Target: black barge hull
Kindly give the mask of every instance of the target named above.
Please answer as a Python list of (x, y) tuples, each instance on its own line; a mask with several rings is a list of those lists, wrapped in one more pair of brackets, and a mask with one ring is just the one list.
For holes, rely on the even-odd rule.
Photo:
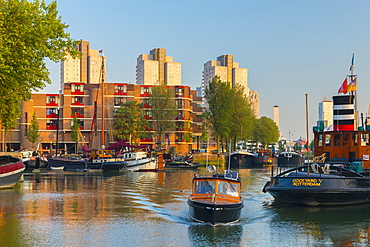
[(270, 193), (274, 197), (276, 201), (287, 203), (302, 204), (311, 206), (328, 205), (349, 205), (366, 203), (370, 203), (370, 178), (345, 178), (341, 177), (335, 178), (315, 176), (310, 177), (286, 177), (272, 178), (271, 181), (266, 183), (264, 190)]

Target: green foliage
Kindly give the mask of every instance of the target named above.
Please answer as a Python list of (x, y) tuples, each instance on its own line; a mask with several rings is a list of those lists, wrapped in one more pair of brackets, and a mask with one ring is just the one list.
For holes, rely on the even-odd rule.
[(30, 125), (27, 132), (27, 137), (26, 137), (32, 144), (32, 148), (34, 147), (34, 143), (38, 140), (39, 136), (39, 124), (37, 120), (36, 113), (33, 113), (32, 119), (30, 123)]
[(261, 143), (264, 145), (264, 149), (269, 143), (276, 143), (278, 140), (279, 135), (279, 131), (277, 126), (275, 122), (271, 119), (267, 117), (264, 116), (259, 119), (254, 120), (253, 132), (253, 136), (252, 134), (253, 140), (257, 143)]
[(221, 81), (219, 77), (217, 76), (212, 79), (205, 91), (205, 97), (208, 105), (204, 111), (204, 120), (212, 131), (214, 137), (219, 140), (223, 140), (226, 144), (229, 140), (233, 140), (234, 142), (247, 139), (250, 135), (253, 125), (254, 115), (252, 111), (250, 102), (244, 92), (244, 88), (238, 84), (233, 87), (232, 88), (230, 83)]
[(115, 112), (114, 124), (116, 137), (121, 140), (128, 140), (131, 142), (132, 139), (136, 144), (138, 139), (142, 137), (146, 127), (149, 125), (148, 121), (144, 118), (144, 114), (142, 110), (141, 105), (134, 101), (130, 101), (121, 105)]
[(176, 126), (174, 120), (178, 113), (175, 102), (174, 97), (174, 91), (166, 88), (164, 84), (152, 87), (152, 95), (149, 99), (149, 103), (152, 107), (151, 109), (153, 130), (157, 137), (157, 144), (161, 145), (165, 132), (174, 130)]
[(77, 114), (75, 114), (73, 120), (71, 128), (71, 138), (73, 142), (77, 142), (79, 139), (79, 134), (80, 126), (77, 116)]
[(278, 143), (278, 149), (282, 151), (285, 150), (286, 142), (286, 140), (279, 140)]
[(302, 150), (302, 146), (300, 145), (296, 142), (295, 141), (293, 149), (296, 151), (300, 152)]
[(58, 16), (56, 0), (47, 5), (43, 0), (36, 0), (32, 2), (21, 0), (2, 0), (0, 3), (0, 45), (1, 49), (0, 56), (0, 89), (0, 122), (6, 131), (18, 125), (16, 121), (20, 115), (20, 105), (22, 100), (28, 100), (31, 96), (32, 91), (38, 91), (44, 88), (47, 83), (51, 83), (49, 76), (49, 72), (46, 66), (45, 57), (56, 63), (64, 59), (65, 51), (69, 51), (72, 56), (76, 57), (79, 54), (75, 48), (78, 42), (71, 39), (69, 34), (64, 32), (68, 27)]

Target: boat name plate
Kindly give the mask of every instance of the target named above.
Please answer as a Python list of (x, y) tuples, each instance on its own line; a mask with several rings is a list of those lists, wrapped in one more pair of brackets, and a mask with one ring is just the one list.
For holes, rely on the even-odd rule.
[(292, 181), (292, 185), (295, 186), (321, 186), (322, 180), (323, 179), (293, 179)]

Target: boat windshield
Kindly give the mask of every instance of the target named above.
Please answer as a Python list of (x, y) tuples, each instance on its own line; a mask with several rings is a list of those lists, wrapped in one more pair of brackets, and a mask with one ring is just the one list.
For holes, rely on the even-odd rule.
[(216, 181), (215, 181), (200, 180), (195, 182), (195, 193), (200, 194), (207, 194), (214, 193), (214, 189), (216, 184)]
[(234, 196), (238, 196), (239, 192), (238, 194), (239, 187), (238, 184), (234, 184), (229, 182), (225, 182), (219, 181), (218, 186), (218, 194), (221, 194)]

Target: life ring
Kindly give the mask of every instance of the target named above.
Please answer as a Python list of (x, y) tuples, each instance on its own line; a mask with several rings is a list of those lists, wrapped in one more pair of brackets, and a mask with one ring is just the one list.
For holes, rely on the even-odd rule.
[(36, 157), (35, 156), (31, 156), (30, 159), (30, 160), (35, 161), (36, 159)]

